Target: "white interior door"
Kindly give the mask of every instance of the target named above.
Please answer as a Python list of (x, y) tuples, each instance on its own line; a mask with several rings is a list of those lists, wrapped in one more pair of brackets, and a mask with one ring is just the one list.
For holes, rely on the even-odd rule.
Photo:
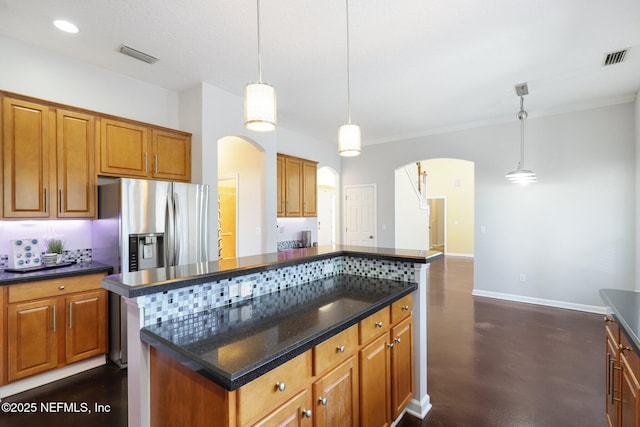
[(345, 219), (344, 223), (345, 227), (344, 241), (346, 245), (365, 246), (377, 246), (376, 203), (376, 188), (375, 184), (367, 184), (369, 185), (350, 186), (344, 187), (344, 193), (345, 201), (344, 205)]

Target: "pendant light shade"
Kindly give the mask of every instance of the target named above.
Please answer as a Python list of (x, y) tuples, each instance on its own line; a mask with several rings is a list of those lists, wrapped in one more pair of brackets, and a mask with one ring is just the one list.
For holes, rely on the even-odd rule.
[(348, 124), (344, 124), (339, 127), (338, 142), (340, 156), (350, 157), (359, 155), (361, 151), (361, 129), (357, 124), (349, 123)]
[(347, 105), (348, 119), (347, 123), (340, 126), (338, 134), (338, 148), (340, 156), (351, 157), (359, 155), (361, 151), (361, 130), (359, 126), (351, 122), (350, 99), (350, 72), (349, 59), (350, 55), (349, 30), (349, 11), (348, 0), (346, 0), (346, 31), (347, 75)]
[(528, 94), (528, 85), (524, 83), (516, 86), (516, 92), (520, 98), (520, 110), (517, 115), (517, 117), (520, 121), (521, 127), (521, 157), (516, 170), (512, 171), (505, 175), (505, 176), (510, 182), (517, 183), (523, 186), (537, 181), (537, 178), (534, 172), (525, 168), (524, 161), (524, 123), (529, 114), (524, 110), (523, 105), (524, 100), (523, 96)]
[(275, 129), (277, 125), (277, 109), (275, 89), (269, 84), (262, 81), (261, 62), (260, 35), (260, 17), (259, 0), (257, 0), (257, 31), (258, 53), (258, 81), (253, 83), (248, 83), (244, 89), (244, 124), (247, 129), (255, 131), (271, 131)]
[(246, 85), (244, 89), (244, 122), (247, 129), (255, 131), (271, 131), (275, 129), (277, 124), (276, 111), (277, 110), (275, 89), (267, 83), (261, 82), (254, 82)]

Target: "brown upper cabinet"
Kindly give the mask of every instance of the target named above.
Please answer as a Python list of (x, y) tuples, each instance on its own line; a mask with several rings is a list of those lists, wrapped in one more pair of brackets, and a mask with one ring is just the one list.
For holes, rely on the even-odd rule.
[(317, 162), (281, 154), (277, 154), (277, 217), (317, 217)]
[(65, 218), (96, 218), (96, 209), (97, 176), (101, 175), (191, 182), (191, 137), (189, 133), (153, 126), (1, 91), (2, 100), (2, 137), (0, 141), (0, 210), (2, 218), (42, 218), (46, 219)]
[(191, 177), (191, 136), (187, 133), (176, 131), (154, 129), (143, 125), (121, 120), (102, 118), (100, 126), (99, 174), (113, 176), (158, 179), (189, 182)]
[(94, 162), (95, 120), (93, 116), (71, 111), (56, 110), (46, 105), (19, 99), (4, 97), (3, 102), (3, 143), (2, 147), (4, 176), (3, 187), (4, 201), (3, 216), (7, 218), (90, 218), (95, 217), (95, 173)]

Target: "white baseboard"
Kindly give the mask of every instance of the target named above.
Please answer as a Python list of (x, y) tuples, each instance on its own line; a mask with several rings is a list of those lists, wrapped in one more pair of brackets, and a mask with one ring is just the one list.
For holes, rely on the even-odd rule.
[(561, 301), (544, 299), (511, 294), (493, 292), (473, 289), (472, 295), (477, 296), (513, 301), (559, 308), (599, 314), (606, 314), (606, 308), (603, 306), (598, 306), (579, 304)]
[(10, 396), (41, 386), (97, 367), (106, 364), (106, 355), (102, 355), (81, 361), (56, 369), (5, 385), (0, 388), (0, 399)]
[(420, 402), (416, 399), (412, 399), (409, 403), (406, 409), (406, 412), (420, 419), (424, 419), (432, 407), (430, 401), (430, 397), (427, 393)]
[(474, 258), (474, 254), (459, 253), (445, 252), (444, 254), (445, 256), (460, 257), (470, 258)]

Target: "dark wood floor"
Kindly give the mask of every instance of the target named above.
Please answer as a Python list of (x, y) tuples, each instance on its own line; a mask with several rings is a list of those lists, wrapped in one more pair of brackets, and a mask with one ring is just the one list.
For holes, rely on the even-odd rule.
[[(471, 296), (473, 276), (473, 260), (449, 257), (431, 264), (428, 310), (428, 390), (433, 406), (425, 421), (407, 415), (400, 421), (399, 427), (484, 427), (571, 427), (605, 426), (604, 409), (604, 328), (601, 315), (496, 300)], [(63, 413), (9, 414), (0, 412), (0, 427), (43, 425), (48, 427), (69, 426), (125, 426), (127, 409), (126, 392), (126, 370), (121, 371), (111, 364), (61, 381), (5, 399), (9, 402), (42, 402), (87, 403), (91, 409), (95, 403), (109, 405), (110, 413)]]

